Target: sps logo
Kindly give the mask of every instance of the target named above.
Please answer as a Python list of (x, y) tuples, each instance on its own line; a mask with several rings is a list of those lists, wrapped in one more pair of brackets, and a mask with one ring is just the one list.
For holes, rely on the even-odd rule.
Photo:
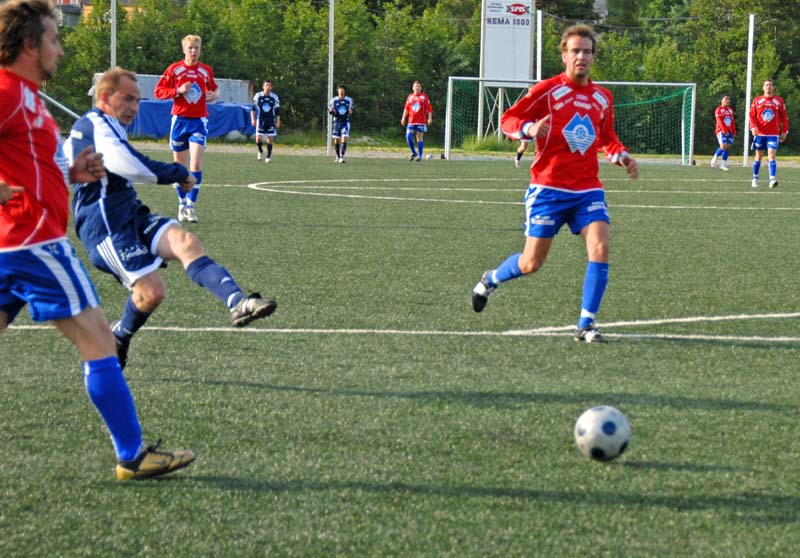
[(518, 16), (524, 15), (529, 13), (530, 7), (527, 5), (519, 3), (515, 3), (507, 6), (507, 11), (513, 15)]

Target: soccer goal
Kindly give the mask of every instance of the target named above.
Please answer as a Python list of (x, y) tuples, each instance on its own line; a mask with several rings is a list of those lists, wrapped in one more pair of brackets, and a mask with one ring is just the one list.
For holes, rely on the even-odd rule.
[[(620, 139), (635, 156), (652, 155), (655, 161), (692, 165), (695, 124), (696, 83), (621, 82), (596, 82), (611, 91), (614, 96), (615, 128)], [(495, 143), (504, 138), (500, 128), (500, 119), (504, 111), (522, 97), (534, 82), (511, 81), (450, 76), (448, 83), (445, 130), (445, 158), (449, 158), (453, 150), (468, 154), (479, 151), (482, 144)]]

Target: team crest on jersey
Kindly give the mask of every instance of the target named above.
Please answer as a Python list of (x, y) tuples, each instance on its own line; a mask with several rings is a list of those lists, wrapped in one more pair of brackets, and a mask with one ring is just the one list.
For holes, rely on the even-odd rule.
[(564, 128), (562, 132), (572, 152), (578, 151), (583, 155), (594, 142), (596, 138), (596, 133), (590, 118), (586, 115), (581, 115), (576, 112), (569, 122)]
[(768, 108), (762, 112), (761, 117), (762, 120), (767, 123), (771, 121), (775, 118), (775, 115), (772, 109)]
[(411, 107), (412, 111), (416, 113), (417, 111), (418, 113), (421, 108), (421, 106), (419, 102), (420, 101), (416, 101), (412, 103)]
[(190, 88), (184, 95), (187, 101), (194, 104), (199, 101), (202, 95), (202, 91), (200, 87), (197, 83), (192, 83)]

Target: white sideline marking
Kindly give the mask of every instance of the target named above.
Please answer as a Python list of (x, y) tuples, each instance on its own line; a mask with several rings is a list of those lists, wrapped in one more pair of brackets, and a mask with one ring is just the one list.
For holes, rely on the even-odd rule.
[[(248, 184), (247, 188), (258, 191), (285, 194), (324, 197), (397, 201), (495, 205), (523, 205), (523, 201), (501, 201), (425, 198), (394, 196), (382, 196), (362, 194), (348, 194), (327, 192), (319, 190), (397, 191), (456, 192), (516, 192), (521, 196), (524, 188), (451, 188), (445, 187), (435, 188), (345, 185), (353, 183), (379, 183), (418, 182), (420, 179), (391, 179), (366, 179), (306, 180), (263, 182)], [(624, 204), (611, 203), (612, 208), (691, 210), (765, 211), (780, 211), (799, 212), (800, 207), (709, 206)], [(708, 191), (616, 190), (606, 189), (606, 193), (624, 194), (733, 195), (757, 195), (760, 193), (749, 191), (720, 192)], [(427, 179), (432, 182), (443, 182), (447, 181), (468, 182), (508, 181), (507, 179), (491, 178), (469, 178), (463, 179), (447, 178)], [(281, 186), (293, 186), (292, 190)], [(771, 191), (770, 195), (777, 194)], [(340, 184), (332, 186), (328, 184)]]
[[(238, 332), (253, 334), (305, 334), (328, 335), (379, 335), (424, 336), (481, 337), (554, 337), (572, 335), (575, 330), (575, 324), (566, 326), (556, 326), (522, 330), (490, 331), (405, 330), (354, 328), (266, 328), (202, 327), (146, 326), (144, 330), (165, 332), (220, 333)], [(800, 318), (800, 312), (788, 313), (712, 316), (701, 316), (601, 323), (601, 328), (605, 330), (610, 328), (712, 322)], [(613, 333), (603, 333), (606, 337), (677, 340), (699, 340), (751, 342), (771, 342), (782, 343), (800, 342), (800, 337), (778, 337), (727, 335), (685, 334)], [(12, 325), (9, 329), (38, 331), (53, 330), (51, 325)]]

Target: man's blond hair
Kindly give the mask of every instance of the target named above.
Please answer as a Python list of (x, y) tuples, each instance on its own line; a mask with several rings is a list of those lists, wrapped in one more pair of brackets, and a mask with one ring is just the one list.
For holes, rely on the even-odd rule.
[(184, 47), (188, 44), (194, 42), (196, 42), (202, 45), (202, 39), (199, 35), (189, 34), (184, 37), (181, 42), (182, 46)]
[(95, 85), (95, 100), (100, 100), (101, 94), (106, 93), (110, 96), (114, 94), (119, 88), (120, 81), (124, 76), (138, 83), (138, 78), (135, 73), (120, 67), (115, 68), (108, 70), (102, 74)]

